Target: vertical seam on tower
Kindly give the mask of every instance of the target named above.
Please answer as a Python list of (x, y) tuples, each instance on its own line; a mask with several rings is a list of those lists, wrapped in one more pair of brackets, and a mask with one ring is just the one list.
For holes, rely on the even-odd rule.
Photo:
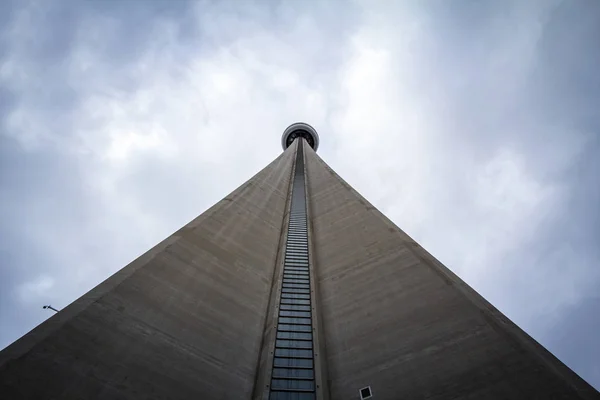
[(285, 249), (283, 270), (279, 288), (279, 303), (276, 307), (277, 319), (270, 379), (271, 379), (269, 398), (273, 400), (295, 399), (302, 400), (311, 400), (316, 398), (315, 371), (315, 355), (313, 343), (312, 295), (315, 291), (312, 287), (310, 275), (307, 208), (303, 152), (303, 142), (300, 138), (297, 143), (297, 147), (292, 189), (292, 195)]
[[(279, 305), (279, 296), (277, 295), (280, 290), (274, 293), (273, 286), (279, 283), (277, 279), (278, 267), (284, 258), (285, 254), (283, 250), (287, 239), (287, 231), (285, 228), (288, 224), (289, 214), (291, 209), (291, 205), (293, 186), (293, 178), (295, 173), (296, 163), (296, 154), (294, 154), (294, 160), (291, 165), (289, 183), (286, 195), (286, 200), (283, 218), (281, 223), (280, 236), (278, 243), (278, 249), (276, 254), (268, 300), (265, 312), (265, 318), (263, 332), (259, 349), (261, 349), (257, 362), (253, 393), (253, 398), (260, 398), (265, 397), (260, 393), (264, 393), (264, 379), (269, 383), (271, 379), (272, 359), (269, 365), (269, 370), (266, 377), (261, 373), (261, 364), (263, 357), (263, 351), (265, 346), (270, 346), (270, 340), (265, 340), (270, 320), (270, 312), (274, 299)], [(270, 384), (266, 384), (268, 394)], [(283, 252), (283, 258), (281, 255)]]

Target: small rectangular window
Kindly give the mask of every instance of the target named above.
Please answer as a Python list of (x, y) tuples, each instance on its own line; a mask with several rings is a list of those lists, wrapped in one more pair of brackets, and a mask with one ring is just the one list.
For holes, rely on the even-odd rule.
[(314, 390), (314, 380), (300, 380), (278, 379), (272, 379), (272, 390), (284, 390), (297, 389), (310, 391), (308, 390)]
[(283, 282), (283, 288), (300, 289), (310, 289), (310, 288), (309, 284), (290, 283)]
[(305, 242), (301, 242), (291, 241), (293, 242), (288, 241), (285, 248), (287, 252), (287, 250), (292, 250), (297, 252), (301, 252), (305, 254), (308, 254), (308, 244)]
[(361, 388), (359, 392), (361, 400), (364, 400), (372, 398), (372, 392), (370, 386), (366, 386), (368, 387)]
[(287, 251), (284, 259), (287, 261), (307, 262), (309, 259), (307, 250), (306, 250), (294, 248)]
[[(293, 252), (298, 253), (296, 254), (291, 254), (287, 252), (286, 253), (286, 258), (294, 258), (307, 259), (308, 257), (308, 250), (306, 247), (294, 246), (290, 246), (286, 248)], [(298, 254), (301, 253), (303, 254)]]
[(282, 287), (282, 293), (286, 293), (305, 294), (310, 294), (310, 289), (308, 288), (294, 288), (286, 287), (286, 285), (290, 285), (291, 284), (287, 284)]
[(289, 249), (295, 252), (301, 252), (304, 254), (287, 254), (286, 257), (287, 258), (304, 260), (308, 258), (308, 253), (306, 249), (307, 248), (294, 247), (292, 247)]
[[(309, 268), (295, 267), (286, 267), (288, 268), (284, 268), (284, 274), (295, 275), (300, 275), (299, 279), (308, 279), (308, 274)], [(301, 268), (299, 269), (292, 269), (294, 268)]]
[(296, 276), (297, 279), (309, 279), (309, 274), (308, 269), (300, 270), (289, 269), (285, 269), (284, 272), (284, 278), (288, 275), (292, 275)]
[(285, 332), (281, 331), (283, 332), (277, 332), (277, 339), (284, 339), (303, 340), (312, 340), (312, 333), (308, 332)]
[(303, 263), (297, 262), (290, 262), (286, 260), (284, 263), (284, 268), (297, 268), (301, 270), (304, 269), (305, 271), (309, 269), (309, 263), (307, 262), (301, 262)]
[(311, 318), (311, 312), (309, 311), (286, 310), (280, 310), (280, 311), (279, 315), (285, 317), (296, 317), (307, 318)]
[(300, 255), (293, 254), (295, 255), (293, 255), (289, 254), (285, 256), (285, 260), (288, 261), (292, 262), (296, 261), (297, 262), (301, 262), (305, 263), (308, 262), (308, 254)]
[[(281, 292), (281, 297), (285, 299), (297, 299), (310, 300), (310, 294), (306, 293), (289, 293), (283, 292), (282, 294)], [(295, 290), (293, 289), (288, 289), (291, 290)]]
[(292, 349), (276, 348), (275, 351), (275, 356), (278, 357), (304, 358), (311, 358), (313, 357), (312, 352), (312, 350), (308, 349)]
[(311, 306), (309, 305), (304, 305), (286, 304), (280, 304), (280, 309), (282, 310), (301, 311), (311, 311)]
[(282, 324), (303, 324), (310, 325), (311, 323), (311, 318), (302, 318), (284, 317), (280, 317), (279, 319), (279, 323)]
[(309, 271), (309, 270), (310, 269), (306, 268), (289, 267), (284, 269), (284, 273), (292, 274), (303, 275), (308, 277)]
[(308, 260), (304, 260), (294, 259), (285, 258), (284, 263), (287, 266), (303, 266), (305, 267), (309, 265), (309, 261)]
[(292, 284), (296, 285), (299, 284), (305, 284), (307, 289), (309, 286), (309, 280), (307, 279), (297, 279), (286, 277), (284, 275), (283, 283), (287, 286), (288, 284)]
[(309, 286), (309, 281), (305, 280), (303, 280), (299, 282), (293, 282), (293, 280), (288, 279), (284, 279), (282, 283), (284, 284), (284, 287), (297, 288), (302, 288), (307, 289), (311, 286)]
[(307, 266), (311, 263), (306, 259), (290, 259), (288, 254), (284, 260), (284, 264), (286, 265), (293, 266)]
[(279, 367), (287, 367), (312, 368), (313, 366), (312, 359), (304, 359), (284, 358), (280, 358), (276, 357), (274, 360), (274, 366)]
[(308, 275), (288, 274), (284, 274), (283, 276), (284, 282), (289, 283), (309, 283), (309, 277)]
[(273, 378), (295, 378), (314, 379), (314, 371), (311, 369), (304, 369), (282, 368), (273, 368)]
[[(309, 276), (307, 275), (287, 274), (284, 274), (283, 278), (285, 283), (290, 283), (295, 280), (296, 281), (295, 283), (301, 282), (304, 283), (310, 283)], [(289, 281), (291, 281), (290, 282), (286, 282)]]
[(284, 271), (283, 279), (299, 279), (306, 283), (310, 283), (310, 281), (308, 273), (304, 273), (301, 271)]
[(295, 288), (291, 288), (283, 287), (282, 290), (282, 294), (297, 294), (310, 295), (310, 291), (309, 289)]
[(287, 298), (282, 298), (281, 300), (281, 304), (294, 305), (306, 305), (310, 307), (310, 300), (297, 299)]
[[(284, 259), (284, 263), (286, 266), (293, 267), (298, 267), (302, 268), (303, 267), (305, 268), (309, 266), (309, 261), (307, 260), (293, 259), (286, 258)], [(293, 265), (293, 264), (297, 264), (298, 265)]]
[(282, 298), (293, 299), (301, 299), (310, 300), (310, 294), (306, 294), (300, 293), (301, 294), (295, 293), (284, 293), (286, 292), (282, 293)]
[(293, 279), (308, 279), (308, 269), (304, 269), (306, 270), (284, 270), (284, 279), (287, 275), (296, 277)]
[(278, 330), (283, 331), (305, 332), (310, 332), (313, 330), (312, 329), (311, 325), (295, 325), (285, 324), (281, 324), (279, 325), (278, 326)]
[(291, 288), (283, 287), (282, 290), (282, 294), (302, 294), (309, 295), (310, 293), (310, 289), (295, 288)]
[(279, 340), (279, 338), (276, 342), (276, 347), (281, 348), (307, 349), (312, 349), (312, 341), (300, 340)]
[[(308, 257), (308, 252), (300, 249), (287, 249), (286, 252), (286, 259), (290, 260), (292, 262), (296, 261), (297, 262), (305, 263), (307, 261), (305, 261)], [(303, 258), (301, 259), (295, 259), (297, 258)]]

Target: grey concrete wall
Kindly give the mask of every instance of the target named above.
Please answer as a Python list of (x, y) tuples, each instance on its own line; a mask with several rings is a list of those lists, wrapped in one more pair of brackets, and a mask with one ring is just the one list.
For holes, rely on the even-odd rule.
[(289, 149), (257, 175), (196, 219), (0, 353), (0, 399), (249, 399), (254, 385), (267, 309), (278, 249), (294, 157), (293, 149)]
[(396, 399), (600, 399), (600, 395), (436, 260), (343, 181), (312, 150), (306, 149), (307, 172), (313, 240), (312, 246), (319, 296), (331, 400), (359, 399), (359, 388), (371, 386), (375, 400)]

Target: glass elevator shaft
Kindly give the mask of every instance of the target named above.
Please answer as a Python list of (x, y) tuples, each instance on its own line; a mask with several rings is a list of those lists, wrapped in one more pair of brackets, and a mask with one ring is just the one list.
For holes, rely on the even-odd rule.
[(312, 313), (312, 294), (309, 271), (308, 235), (303, 150), (301, 141), (298, 146), (292, 192), (291, 206), (287, 236), (280, 301), (278, 309), (278, 319), (271, 385), (270, 400), (315, 400), (315, 394)]

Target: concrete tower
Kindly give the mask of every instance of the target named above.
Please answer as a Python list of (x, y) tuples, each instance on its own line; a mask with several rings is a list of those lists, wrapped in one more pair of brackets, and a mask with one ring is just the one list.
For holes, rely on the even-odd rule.
[(316, 130), (305, 123), (288, 126), (282, 137), (283, 154), (224, 199), (0, 353), (0, 399), (250, 399), (257, 400), (436, 399), (600, 399), (600, 394), (509, 320), (416, 243), (347, 184), (315, 153), (320, 143)]

